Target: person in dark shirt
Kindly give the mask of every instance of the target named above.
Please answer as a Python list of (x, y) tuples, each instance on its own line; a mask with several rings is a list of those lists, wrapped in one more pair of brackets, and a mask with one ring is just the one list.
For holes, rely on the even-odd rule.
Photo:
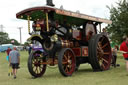
[[(9, 63), (9, 53), (10, 53), (12, 49), (9, 47), (8, 48), (6, 51), (7, 54), (6, 59)], [(9, 64), (8, 76), (12, 75), (12, 70), (10, 65)]]
[(29, 56), (32, 50), (32, 46), (30, 44), (28, 50)]
[(6, 51), (8, 57), (11, 50), (11, 48), (9, 46), (7, 50)]

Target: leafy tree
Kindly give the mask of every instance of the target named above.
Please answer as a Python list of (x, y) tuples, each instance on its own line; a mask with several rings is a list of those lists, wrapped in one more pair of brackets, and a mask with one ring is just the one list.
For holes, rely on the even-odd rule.
[(30, 43), (26, 42), (25, 41), (24, 46), (28, 46), (29, 44)]
[(13, 39), (10, 39), (9, 42), (13, 41), (15, 42), (11, 44), (15, 45), (20, 45), (20, 44), (17, 40)]
[(14, 43), (12, 44), (16, 45), (20, 45), (17, 40), (13, 39), (9, 39), (8, 34), (9, 33), (4, 32), (0, 32), (0, 45), (3, 44), (7, 44), (11, 43), (12, 40), (14, 40)]
[(0, 32), (0, 44), (7, 44), (9, 39), (8, 34), (4, 32)]
[(110, 6), (112, 7), (106, 6), (109, 8), (110, 12), (110, 20), (112, 20), (112, 24), (107, 26), (107, 30), (110, 36), (111, 40), (119, 44), (123, 41), (122, 37), (125, 35), (128, 35), (128, 1), (126, 0), (121, 0), (118, 2), (117, 3), (118, 6), (114, 7), (115, 6)]

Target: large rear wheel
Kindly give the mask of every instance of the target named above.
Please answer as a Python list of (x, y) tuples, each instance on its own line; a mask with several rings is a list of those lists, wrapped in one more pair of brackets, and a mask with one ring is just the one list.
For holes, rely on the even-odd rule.
[(97, 34), (95, 35), (90, 39), (89, 44), (89, 61), (94, 71), (98, 71), (107, 70), (110, 68), (111, 61), (111, 58), (112, 54), (111, 53), (111, 49), (109, 41), (107, 37), (103, 34)]
[(59, 52), (58, 59), (58, 65), (60, 72), (62, 75), (68, 77), (66, 76), (71, 76), (75, 70), (75, 56), (72, 50), (73, 49), (67, 48), (61, 48), (63, 49)]
[(46, 56), (43, 55), (43, 52), (39, 51), (35, 51), (31, 53), (28, 60), (28, 69), (31, 75), (35, 77), (40, 77), (45, 73), (46, 69), (46, 64), (41, 64), (46, 61)]

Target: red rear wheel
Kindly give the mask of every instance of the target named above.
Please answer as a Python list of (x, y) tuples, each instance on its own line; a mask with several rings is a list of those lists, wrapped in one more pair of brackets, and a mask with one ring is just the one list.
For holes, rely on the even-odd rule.
[(95, 35), (90, 39), (89, 44), (89, 60), (94, 71), (97, 71), (106, 70), (110, 68), (112, 54), (111, 53), (111, 49), (109, 41), (107, 37), (103, 34), (97, 34)]

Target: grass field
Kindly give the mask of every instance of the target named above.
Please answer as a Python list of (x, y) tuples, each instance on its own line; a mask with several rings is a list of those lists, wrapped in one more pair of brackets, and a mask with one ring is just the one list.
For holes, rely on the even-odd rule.
[(24, 51), (22, 51), (21, 53), (20, 51), (21, 57), (21, 62), (20, 69), (18, 71), (17, 75), (17, 79), (13, 79), (13, 76), (8, 76), (8, 62), (7, 62), (5, 57), (6, 55), (6, 53), (0, 53), (0, 85), (127, 85), (128, 83), (128, 76), (125, 75), (128, 74), (125, 69), (125, 61), (124, 61), (122, 56), (120, 55), (118, 56), (117, 63), (121, 64), (120, 65), (120, 67), (115, 68), (111, 67), (110, 70), (105, 71), (101, 72), (93, 72), (91, 66), (89, 64), (85, 64), (81, 65), (78, 71), (74, 73), (71, 77), (63, 77), (60, 73), (58, 69), (58, 67), (52, 68), (48, 67), (44, 75), (45, 76), (43, 76), (39, 78), (33, 79), (31, 75), (30, 75), (28, 71), (27, 66), (28, 53)]

